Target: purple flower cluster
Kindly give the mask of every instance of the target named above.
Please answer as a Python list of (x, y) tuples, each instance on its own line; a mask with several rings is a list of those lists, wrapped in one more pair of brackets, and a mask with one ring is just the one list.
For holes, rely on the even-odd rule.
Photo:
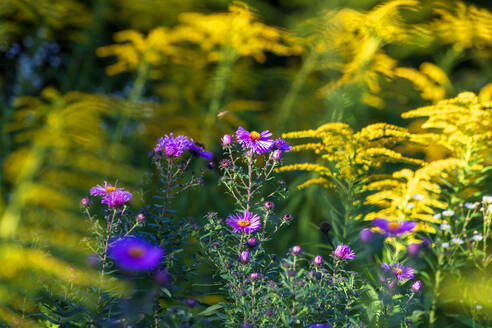
[(118, 207), (122, 206), (126, 203), (132, 199), (132, 195), (130, 192), (126, 191), (122, 188), (117, 188), (116, 184), (113, 186), (105, 181), (104, 186), (98, 185), (90, 189), (90, 196), (98, 196), (102, 197), (101, 203), (107, 205), (111, 207)]
[(204, 146), (200, 144), (194, 142), (193, 139), (181, 135), (174, 138), (173, 132), (168, 135), (166, 134), (163, 138), (159, 138), (157, 144), (154, 148), (154, 152), (158, 153), (162, 153), (169, 157), (178, 157), (182, 155), (185, 150), (189, 150), (193, 155), (198, 157), (202, 157), (208, 160), (212, 160), (212, 153), (204, 150)]
[[(260, 155), (268, 152), (272, 151), (272, 155), (275, 160), (279, 160), (283, 151), (289, 151), (293, 148), (284, 140), (279, 138), (275, 140), (269, 138), (273, 134), (267, 130), (262, 132), (252, 131), (250, 132), (241, 127), (239, 127), (236, 132), (236, 139), (239, 144), (245, 149), (247, 149)], [(224, 146), (228, 146), (232, 143), (233, 139), (231, 135), (224, 135), (222, 141)]]
[(150, 271), (155, 269), (160, 263), (163, 256), (164, 252), (159, 246), (152, 245), (144, 239), (133, 237), (123, 237), (125, 238), (118, 239), (111, 243), (108, 250), (108, 254), (115, 262), (121, 268), (128, 271)]

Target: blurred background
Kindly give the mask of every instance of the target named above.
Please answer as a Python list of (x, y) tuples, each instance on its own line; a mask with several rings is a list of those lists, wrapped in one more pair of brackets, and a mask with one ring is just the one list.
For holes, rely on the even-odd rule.
[[(235, 131), (238, 125), (255, 130), (270, 130), (278, 137), (285, 132), (314, 128), (328, 122), (346, 122), (356, 131), (370, 123), (385, 122), (418, 131), (419, 126), (401, 118), (403, 112), (469, 91), (488, 97), (492, 94), (492, 18), (490, 1), (347, 0), (343, 1), (293, 0), (235, 2), (215, 0), (1, 0), (0, 5), (0, 168), (0, 234), (3, 240), (15, 240), (14, 248), (0, 252), (0, 258), (7, 262), (0, 296), (3, 304), (19, 300), (7, 295), (12, 288), (28, 290), (13, 277), (25, 267), (26, 249), (39, 251), (62, 266), (84, 266), (87, 251), (82, 244), (88, 233), (88, 224), (80, 211), (80, 199), (87, 195), (90, 187), (106, 180), (115, 182), (131, 191), (136, 190), (150, 164), (149, 153), (158, 138), (169, 132), (188, 135), (219, 155), (221, 135)], [(297, 192), (296, 186), (306, 180), (306, 174), (281, 173), (291, 190), (288, 200), (276, 207), (292, 214), (296, 220), (274, 245), (276, 251), (283, 252), (295, 242), (314, 252), (327, 237), (319, 233), (319, 222), (329, 221), (328, 193), (315, 186)], [(181, 200), (184, 216), (202, 217), (210, 210), (226, 215), (234, 208), (217, 185), (218, 174), (203, 161), (199, 169), (205, 170), (205, 185)], [(47, 272), (62, 279), (70, 272), (56, 269), (39, 260), (33, 262), (33, 272)], [(434, 160), (446, 155), (443, 149), (414, 149), (415, 156)], [(308, 153), (286, 153), (286, 163), (313, 161)], [(132, 203), (137, 208), (143, 205), (137, 196)]]

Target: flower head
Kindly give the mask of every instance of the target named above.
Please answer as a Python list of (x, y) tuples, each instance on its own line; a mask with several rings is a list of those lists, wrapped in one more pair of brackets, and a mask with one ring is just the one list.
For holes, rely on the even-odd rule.
[(273, 151), (271, 155), (273, 159), (273, 160), (278, 161), (280, 161), (282, 158), (282, 151), (278, 149), (277, 149), (273, 150)]
[(449, 224), (445, 223), (442, 223), (440, 226), (440, 230), (450, 230), (450, 228), (451, 228)]
[(409, 255), (414, 257), (418, 255), (420, 250), (420, 244), (418, 243), (409, 243), (407, 246), (407, 251)]
[(116, 188), (116, 182), (114, 186), (113, 186), (105, 181), (104, 182), (104, 186), (98, 185), (95, 186), (90, 189), (90, 195), (93, 196), (105, 196), (116, 191), (119, 191), (124, 189)]
[(488, 204), (492, 203), (492, 196), (484, 196), (483, 195), (482, 200), (484, 203), (490, 203)]
[(253, 248), (255, 248), (257, 245), (257, 241), (255, 237), (252, 237), (248, 239), (247, 242), (248, 247)]
[(459, 238), (452, 238), (451, 241), (453, 243), (459, 245), (463, 244), (463, 240)]
[(164, 251), (158, 246), (154, 246), (152, 245), (144, 239), (133, 237), (123, 237), (125, 238), (118, 239), (111, 243), (108, 250), (108, 254), (115, 262), (118, 266), (125, 270), (132, 271), (150, 271), (156, 268), (161, 261)]
[(400, 264), (401, 263), (397, 263), (393, 265), (392, 270), (393, 273), (398, 280), (413, 279), (414, 275), (414, 269), (410, 267), (406, 267)]
[(384, 231), (386, 235), (391, 236), (397, 236), (402, 234), (413, 229), (417, 224), (413, 221), (403, 221), (399, 222), (393, 221), (389, 221), (385, 219), (380, 218), (376, 218), (372, 220), (373, 225), (377, 226)]
[(444, 242), (440, 245), (445, 249), (449, 248), (449, 243), (448, 242)]
[(333, 253), (333, 256), (337, 259), (342, 260), (351, 259), (355, 258), (355, 253), (349, 246), (344, 244), (339, 244)]
[(280, 138), (279, 138), (274, 141), (272, 149), (274, 149), (284, 151), (290, 151), (292, 148), (286, 141)]
[(442, 215), (446, 217), (449, 217), (454, 215), (456, 213), (452, 210), (446, 210), (442, 212)]
[(89, 205), (90, 201), (88, 197), (85, 197), (81, 199), (81, 206), (86, 207)]
[(111, 207), (119, 207), (123, 205), (132, 199), (132, 195), (129, 191), (119, 190), (108, 194), (102, 199), (101, 203), (106, 204)]
[(313, 259), (313, 263), (315, 266), (319, 266), (323, 263), (323, 259), (322, 256), (318, 255)]
[(483, 236), (479, 234), (474, 234), (472, 238), (474, 241), (481, 241), (483, 238)]
[(468, 202), (464, 204), (467, 209), (472, 209), (477, 208), (475, 207), (479, 204), (476, 203), (472, 203)]
[(254, 152), (258, 154), (262, 154), (267, 152), (271, 150), (274, 144), (273, 140), (269, 138), (272, 134), (267, 130), (260, 133), (256, 131), (249, 132), (243, 128), (239, 127), (236, 132), (236, 137), (238, 142), (245, 148), (249, 149)]
[(422, 284), (420, 280), (415, 281), (412, 285), (411, 288), (411, 289), (413, 293), (417, 293), (421, 290), (422, 286)]
[(166, 135), (162, 138), (159, 138), (158, 143), (154, 149), (154, 151), (159, 151), (164, 152), (166, 156), (171, 157), (179, 157), (184, 151), (190, 147), (190, 142), (187, 137), (179, 135), (175, 138), (171, 132), (170, 135)]
[(302, 249), (301, 246), (297, 245), (296, 245), (292, 247), (291, 251), (294, 256), (297, 256), (301, 254), (302, 253)]
[(246, 209), (243, 213), (239, 213), (229, 216), (226, 221), (229, 225), (233, 227), (233, 231), (237, 233), (245, 233), (253, 232), (258, 230), (260, 226), (260, 219), (258, 215), (249, 212)]
[(415, 200), (422, 200), (424, 199), (424, 195), (420, 194), (416, 194), (411, 197)]
[(210, 152), (203, 150), (204, 148), (204, 146), (200, 144), (196, 144), (191, 138), (188, 148), (193, 155), (197, 157), (202, 157), (210, 161), (211, 160), (213, 155), (212, 152)]

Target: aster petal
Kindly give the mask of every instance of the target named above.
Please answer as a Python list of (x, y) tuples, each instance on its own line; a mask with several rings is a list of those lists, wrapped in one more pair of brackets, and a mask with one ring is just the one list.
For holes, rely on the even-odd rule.
[(375, 226), (380, 228), (385, 231), (388, 231), (388, 227), (389, 221), (385, 219), (380, 218), (376, 218), (372, 220), (372, 224)]

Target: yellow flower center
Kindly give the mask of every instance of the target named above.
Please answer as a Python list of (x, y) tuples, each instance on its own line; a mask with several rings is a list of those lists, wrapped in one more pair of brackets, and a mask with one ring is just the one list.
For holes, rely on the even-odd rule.
[(252, 131), (250, 134), (250, 138), (255, 141), (256, 141), (260, 140), (261, 136), (260, 133), (259, 133), (256, 131)]
[(237, 223), (238, 225), (242, 227), (246, 227), (250, 225), (250, 221), (246, 219), (240, 219), (242, 220), (238, 220)]
[(401, 274), (402, 273), (402, 269), (398, 268), (395, 270), (396, 275), (397, 274)]
[(115, 187), (111, 186), (107, 186), (105, 190), (107, 192), (105, 193), (110, 193), (115, 191)]
[(399, 228), (400, 226), (401, 225), (397, 222), (390, 222), (388, 225), (389, 229), (391, 230), (395, 230)]
[(140, 247), (136, 246), (129, 249), (129, 255), (134, 258), (139, 258), (143, 257), (144, 253), (144, 250)]

